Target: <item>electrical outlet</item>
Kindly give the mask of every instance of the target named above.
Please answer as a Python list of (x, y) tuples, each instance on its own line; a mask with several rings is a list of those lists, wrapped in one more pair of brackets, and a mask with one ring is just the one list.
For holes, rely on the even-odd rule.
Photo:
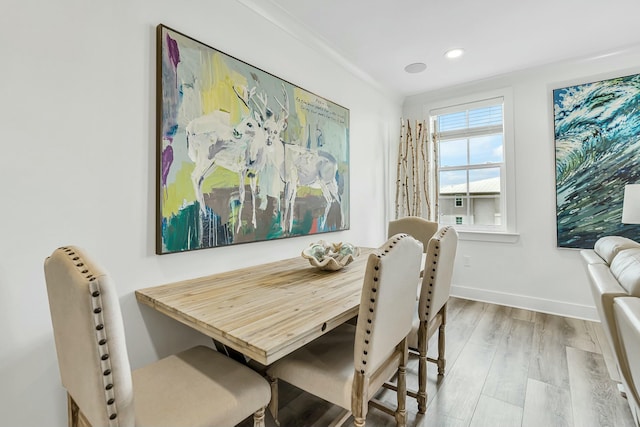
[(470, 267), (471, 265), (471, 257), (468, 255), (466, 255), (463, 257), (464, 261), (464, 266), (466, 267)]

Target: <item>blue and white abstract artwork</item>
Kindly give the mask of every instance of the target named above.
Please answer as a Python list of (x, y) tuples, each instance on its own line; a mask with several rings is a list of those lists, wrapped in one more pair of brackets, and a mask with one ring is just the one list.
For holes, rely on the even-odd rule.
[(636, 74), (553, 90), (556, 175), (557, 246), (564, 248), (593, 248), (595, 242), (602, 236), (621, 235), (640, 242), (640, 225), (621, 224), (624, 186), (631, 183), (640, 183), (640, 74)]

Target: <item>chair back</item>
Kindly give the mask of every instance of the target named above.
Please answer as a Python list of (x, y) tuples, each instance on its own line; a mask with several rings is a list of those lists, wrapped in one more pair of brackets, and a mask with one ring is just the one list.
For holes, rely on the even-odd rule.
[(398, 234), (389, 239), (383, 246), (369, 255), (363, 284), (354, 349), (354, 363), (356, 371), (366, 375), (375, 373), (377, 369), (393, 351), (396, 346), (407, 336), (411, 329), (422, 256), (422, 244), (408, 234)]
[(70, 246), (56, 249), (45, 261), (44, 269), (55, 342), (62, 384), (88, 420), (94, 426), (134, 426), (132, 378), (126, 347), (124, 329), (118, 297), (112, 281), (106, 272), (78, 247)]
[(427, 246), (425, 263), (419, 300), (419, 306), (418, 313), (420, 321), (430, 321), (440, 310), (449, 299), (454, 262), (457, 248), (458, 235), (455, 229), (450, 226), (445, 226), (438, 231), (429, 241)]
[(426, 253), (429, 240), (438, 230), (438, 222), (429, 221), (421, 217), (413, 216), (407, 216), (405, 217), (390, 221), (388, 225), (388, 238), (401, 233), (406, 233), (423, 243), (423, 252)]

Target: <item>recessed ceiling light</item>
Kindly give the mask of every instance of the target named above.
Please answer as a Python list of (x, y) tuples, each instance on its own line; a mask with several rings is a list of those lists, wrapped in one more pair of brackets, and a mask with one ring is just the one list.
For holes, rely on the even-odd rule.
[(446, 52), (445, 53), (445, 57), (449, 59), (452, 59), (457, 58), (463, 55), (464, 53), (464, 49), (460, 48), (453, 48), (455, 49), (451, 49)]
[(419, 73), (423, 71), (427, 68), (426, 64), (418, 62), (419, 63), (413, 63), (408, 65), (403, 69), (408, 73)]

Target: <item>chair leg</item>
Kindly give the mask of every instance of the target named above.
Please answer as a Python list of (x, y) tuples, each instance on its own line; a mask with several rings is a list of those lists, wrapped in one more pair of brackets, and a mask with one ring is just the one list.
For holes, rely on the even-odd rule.
[(68, 419), (68, 423), (69, 427), (92, 427), (90, 423), (86, 417), (82, 412), (77, 404), (73, 398), (67, 393)]
[(423, 415), (426, 411), (427, 401), (427, 352), (428, 348), (427, 327), (426, 322), (421, 322), (418, 334), (419, 363), (418, 370), (418, 380), (419, 386), (417, 396), (416, 398), (418, 406), (418, 412)]
[(276, 425), (280, 425), (278, 418), (278, 379), (267, 376), (269, 382), (271, 387), (271, 399), (269, 403), (269, 410), (272, 416), (275, 421)]
[(406, 427), (406, 391), (407, 393), (406, 384), (406, 363), (402, 363), (398, 370), (397, 389), (397, 409), (395, 415), (397, 427)]
[(426, 412), (427, 400), (426, 384), (427, 382), (427, 358), (426, 353), (420, 353), (419, 358), (419, 362), (418, 377), (419, 387), (417, 395), (418, 413), (423, 414)]
[(364, 373), (356, 370), (354, 376), (352, 384), (351, 401), (351, 411), (354, 418), (354, 426), (359, 427), (364, 427), (365, 425), (368, 408), (370, 403), (367, 394), (369, 383), (369, 379), (365, 377)]
[(78, 427), (79, 409), (76, 403), (71, 396), (67, 392), (68, 419), (68, 423), (69, 427)]
[(445, 343), (446, 333), (445, 331), (446, 327), (447, 307), (447, 303), (441, 308), (441, 313), (442, 321), (439, 327), (438, 338), (438, 360), (437, 364), (438, 368), (438, 376), (440, 377), (444, 376), (446, 363), (445, 356)]
[(444, 324), (439, 327), (438, 338), (438, 358), (437, 362), (438, 370), (438, 376), (440, 377), (444, 376), (445, 370), (446, 361), (445, 356), (445, 326)]
[(253, 417), (254, 423), (254, 427), (265, 427), (265, 412), (266, 408), (262, 406), (262, 408), (255, 412)]

